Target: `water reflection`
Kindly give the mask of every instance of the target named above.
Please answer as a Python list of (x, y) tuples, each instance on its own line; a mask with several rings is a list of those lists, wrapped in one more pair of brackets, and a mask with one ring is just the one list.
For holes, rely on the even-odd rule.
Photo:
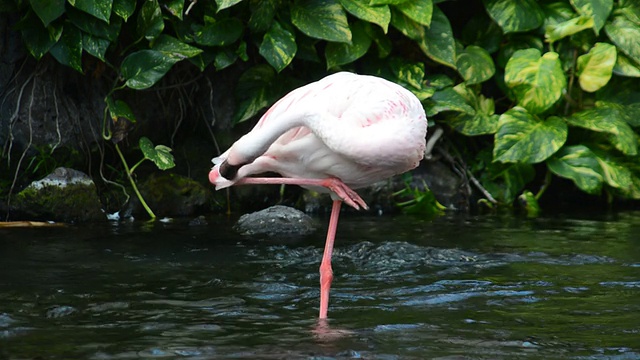
[(187, 222), (147, 225), (132, 223), (110, 224), (102, 228), (80, 226), (63, 229), (0, 229), (0, 358), (80, 358), (103, 359), (157, 358), (338, 359), (511, 358), (623, 359), (640, 357), (640, 296), (640, 213), (625, 213), (601, 219), (482, 217), (447, 217), (428, 222), (409, 217), (344, 217), (338, 234), (333, 266), (335, 275), (328, 321), (317, 322), (318, 272), (324, 233), (296, 239), (259, 239), (238, 237), (231, 229), (231, 220), (212, 218), (209, 226), (188, 227)]

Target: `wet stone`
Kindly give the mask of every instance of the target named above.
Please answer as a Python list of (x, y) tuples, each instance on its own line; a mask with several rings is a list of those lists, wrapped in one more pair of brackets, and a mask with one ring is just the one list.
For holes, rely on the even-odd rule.
[(78, 311), (75, 307), (63, 305), (64, 306), (56, 306), (51, 308), (47, 310), (46, 315), (47, 318), (60, 318), (69, 316), (74, 314)]
[(316, 230), (317, 226), (311, 217), (307, 215), (303, 212), (287, 206), (276, 205), (260, 211), (241, 216), (234, 228), (238, 232), (243, 235), (258, 235), (277, 236), (281, 235), (294, 236), (302, 236), (307, 235)]

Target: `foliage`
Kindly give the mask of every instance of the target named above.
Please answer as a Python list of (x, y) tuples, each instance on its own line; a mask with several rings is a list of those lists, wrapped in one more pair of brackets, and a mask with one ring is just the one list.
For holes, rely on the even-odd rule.
[(117, 143), (115, 144), (115, 148), (125, 168), (127, 177), (142, 206), (148, 213), (151, 219), (155, 219), (156, 216), (142, 196), (133, 178), (133, 173), (138, 166), (146, 160), (151, 160), (160, 170), (165, 170), (175, 167), (173, 156), (169, 153), (173, 150), (163, 145), (158, 145), (154, 147), (152, 141), (145, 137), (139, 139), (139, 147), (143, 154), (143, 158), (133, 166), (130, 169)]
[(636, 0), (502, 0), (464, 1), (468, 11), (458, 11), (462, 2), (426, 0), (225, 0), (190, 2), (177, 0), (54, 0), (7, 0), (0, 9), (20, 13), (21, 19), (16, 25), (30, 54), (39, 59), (49, 52), (56, 60), (81, 72), (86, 71), (83, 53), (101, 60), (116, 72), (114, 89), (105, 100), (112, 119), (134, 119), (130, 108), (113, 95), (120, 89), (146, 89), (157, 83), (177, 62), (188, 61), (201, 70), (212, 68), (220, 72), (237, 63), (245, 69), (236, 89), (238, 103), (235, 122), (251, 119), (293, 87), (320, 77), (323, 72), (345, 69), (375, 74), (396, 81), (411, 90), (423, 103), (431, 122), (452, 129), (451, 138), (462, 137), (465, 148), (460, 152), (481, 184), (501, 203), (510, 204), (546, 173), (573, 181), (576, 187), (589, 194), (606, 193), (624, 199), (640, 199), (640, 167), (638, 163), (638, 129), (640, 125), (640, 16), (640, 3)]
[(433, 193), (428, 187), (423, 179), (420, 186), (412, 186), (413, 177), (409, 174), (405, 174), (404, 178), (405, 182), (405, 188), (394, 193), (393, 196), (399, 200), (395, 204), (400, 207), (402, 211), (409, 214), (414, 214), (429, 217), (429, 218), (438, 216), (443, 214), (446, 208), (438, 202)]

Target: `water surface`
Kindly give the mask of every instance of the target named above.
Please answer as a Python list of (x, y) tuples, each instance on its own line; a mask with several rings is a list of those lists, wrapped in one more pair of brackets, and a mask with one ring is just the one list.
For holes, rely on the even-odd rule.
[(0, 229), (0, 359), (136, 359), (140, 358), (239, 359), (640, 359), (640, 211), (597, 217), (560, 216), (537, 218), (450, 216), (428, 221), (408, 216), (343, 216), (339, 227), (333, 264), (334, 282), (327, 323), (317, 323), (319, 265), (324, 239), (323, 230), (303, 238), (242, 238), (231, 229), (232, 219), (211, 217), (207, 226), (189, 226), (187, 220), (152, 224), (127, 222), (45, 229)]

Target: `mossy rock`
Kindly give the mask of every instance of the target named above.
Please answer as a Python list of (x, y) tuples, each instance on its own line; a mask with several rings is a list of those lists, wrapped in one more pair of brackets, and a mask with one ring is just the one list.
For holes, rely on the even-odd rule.
[(11, 210), (12, 218), (18, 218), (32, 220), (42, 220), (62, 222), (84, 222), (105, 221), (106, 217), (101, 208), (95, 185), (87, 175), (79, 171), (65, 168), (57, 168), (53, 173), (41, 180), (35, 181), (11, 199)]
[[(149, 206), (158, 217), (178, 217), (193, 216), (208, 210), (211, 199), (211, 190), (195, 180), (177, 174), (169, 173), (163, 173), (159, 174), (153, 174), (140, 186), (142, 195)], [(144, 211), (138, 202), (134, 206), (134, 214), (143, 214)]]

